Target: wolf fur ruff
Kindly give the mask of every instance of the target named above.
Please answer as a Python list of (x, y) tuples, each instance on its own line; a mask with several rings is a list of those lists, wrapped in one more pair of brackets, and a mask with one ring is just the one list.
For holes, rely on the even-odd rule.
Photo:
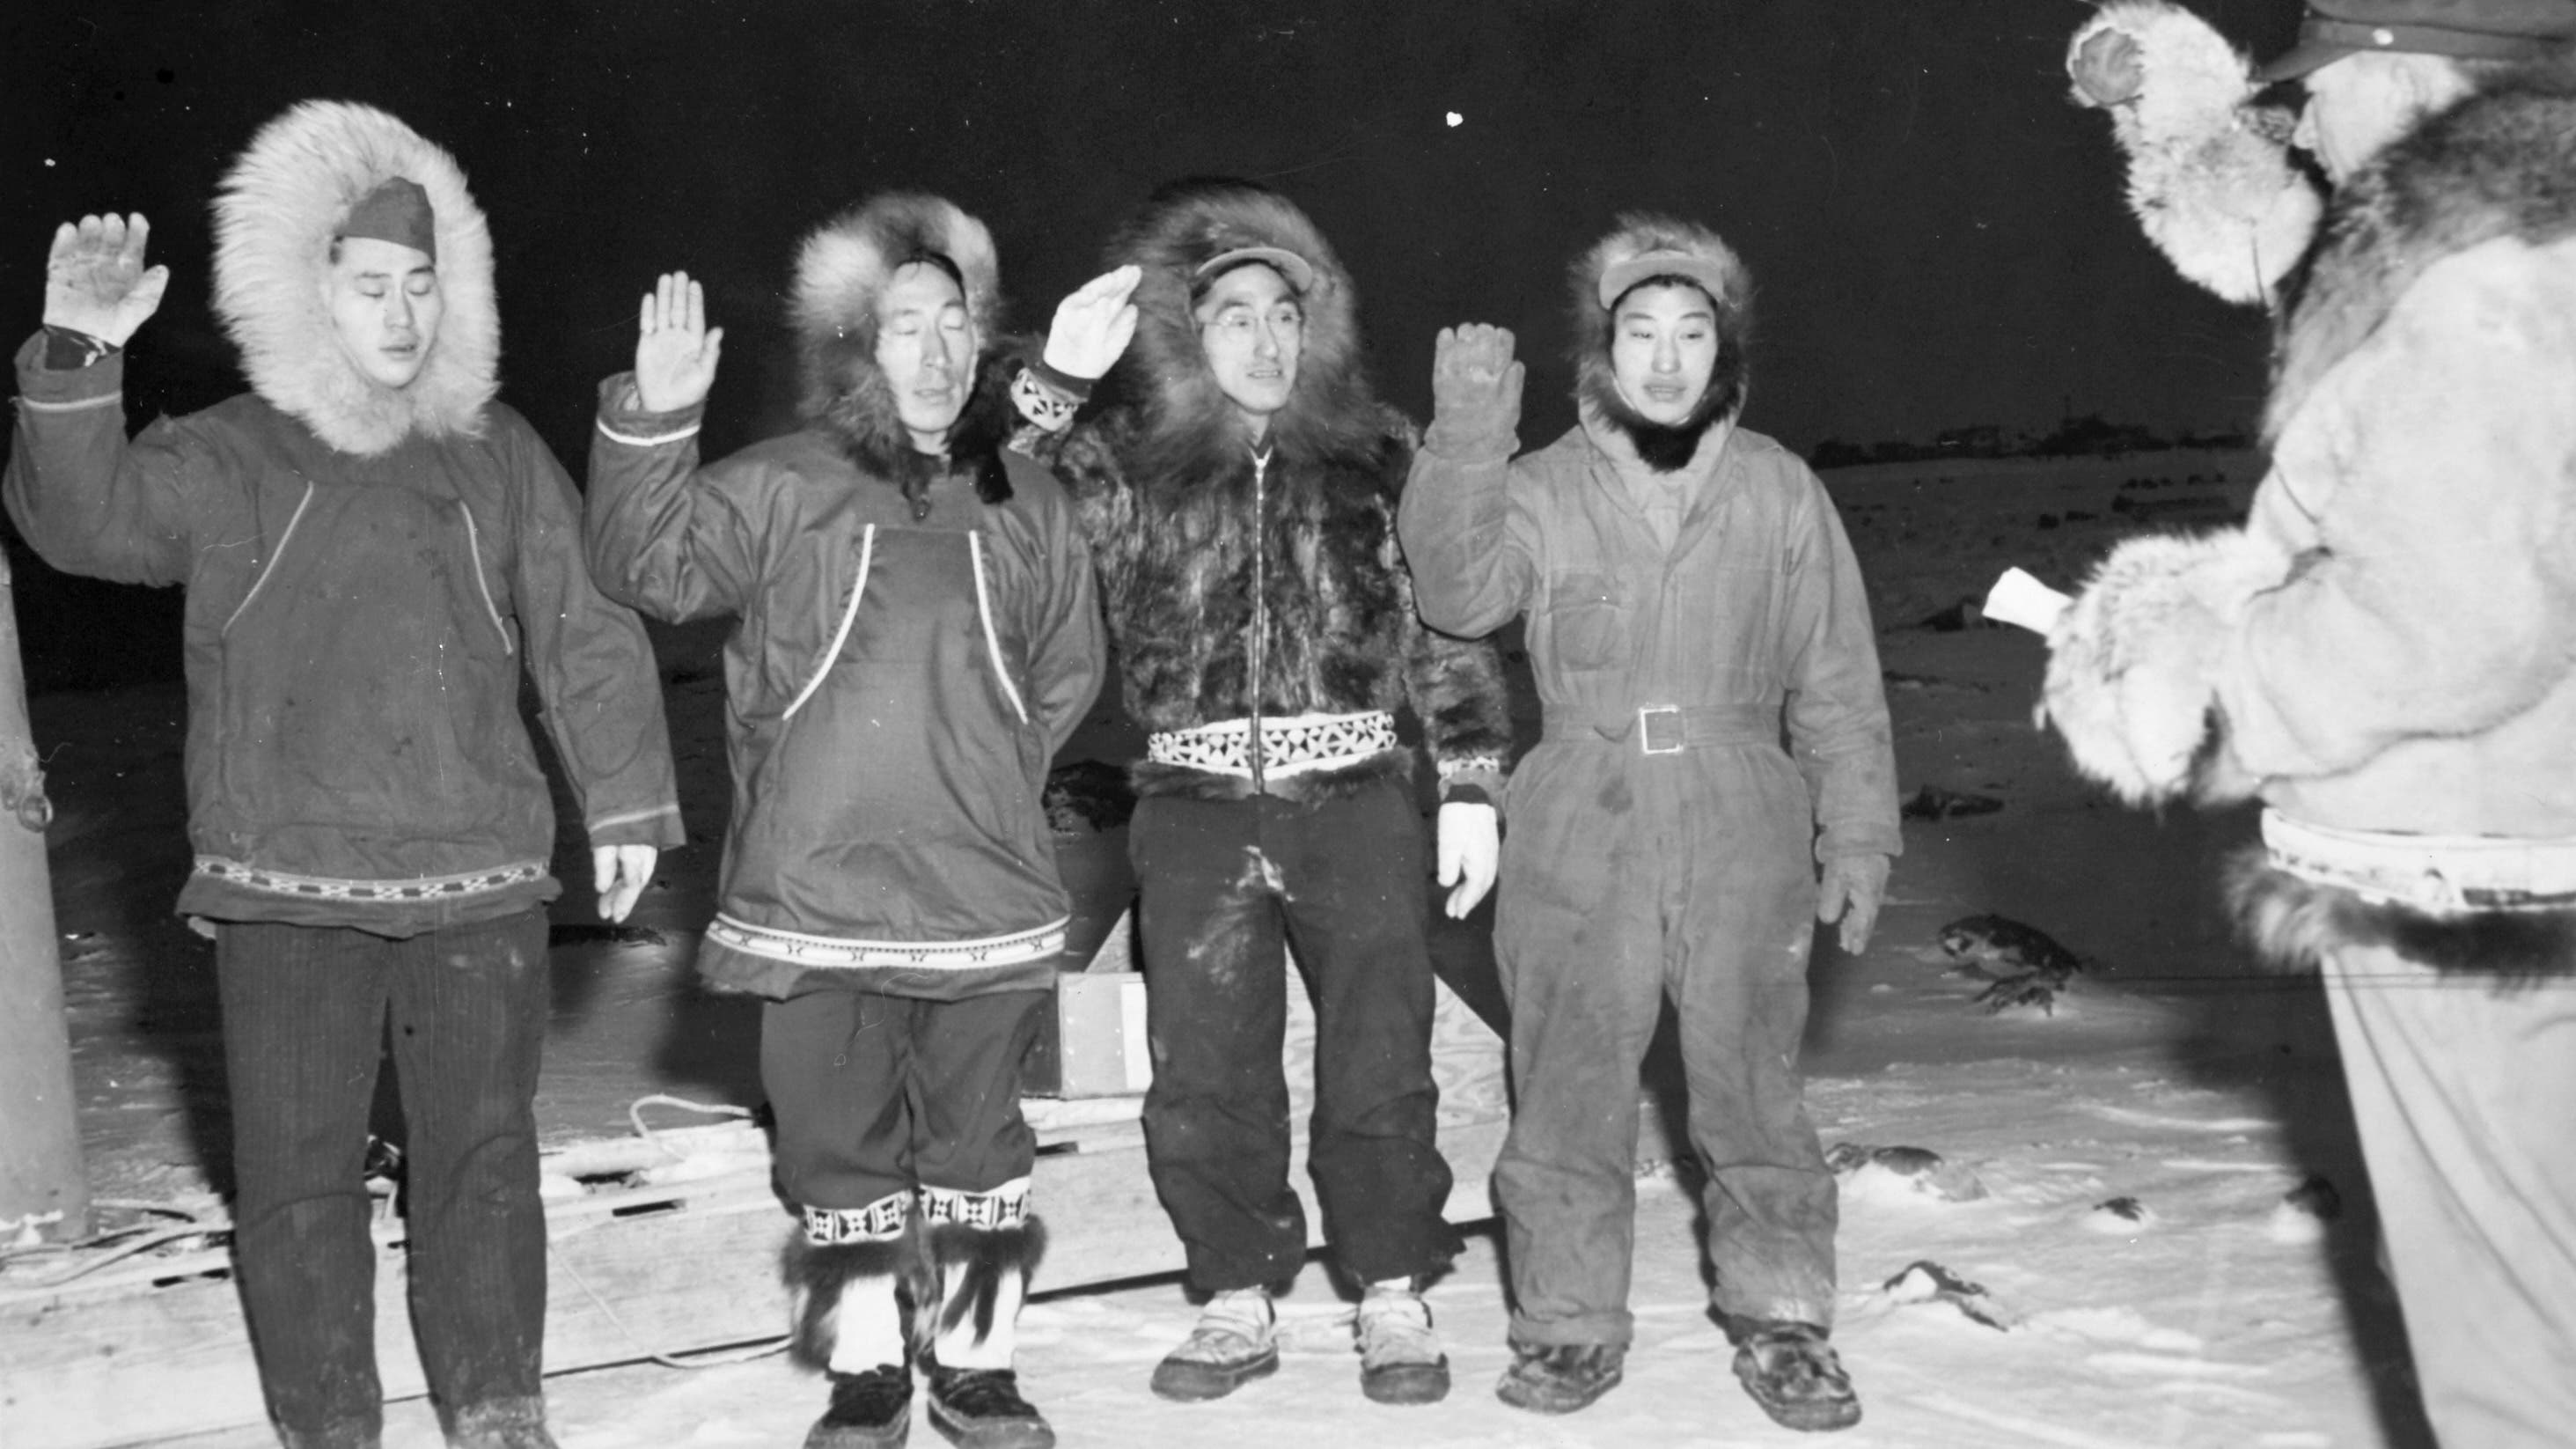
[(1307, 261), (1314, 282), (1299, 298), (1304, 318), (1298, 372), (1285, 407), (1270, 419), (1270, 439), (1293, 457), (1362, 459), (1379, 451), (1388, 422), (1364, 372), (1352, 279), (1313, 222), (1292, 201), (1253, 183), (1221, 179), (1178, 182), (1160, 189), (1117, 232), (1106, 247), (1105, 266), (1138, 265), (1142, 275), (1134, 295), (1139, 321), (1129, 348), (1103, 382), (1102, 404), (1132, 406), (1142, 414), (1141, 451), (1131, 470), (1139, 480), (1172, 478), (1198, 460), (1240, 450), (1240, 421), (1207, 362), (1190, 295), (1201, 265), (1220, 254), (1248, 247), (1279, 248)]
[[(498, 392), (499, 331), (492, 245), (486, 221), (452, 156), (382, 110), (351, 102), (307, 101), (262, 127), (225, 177), (215, 202), (214, 311), (237, 348), (254, 391), (340, 451), (364, 456), (386, 452), (411, 434), (479, 436), (485, 408)], [(443, 320), (419, 375), (405, 388), (387, 388), (364, 376), (341, 346), (323, 291), (334, 239), (356, 205), (395, 176), (422, 186), (434, 211)]]
[(2317, 249), (2289, 294), (2288, 318), (2266, 416), (2266, 437), (2276, 438), (2328, 371), (2366, 343), (2412, 284), (2435, 262), (2490, 241), (2508, 237), (2538, 247), (2576, 235), (2576, 191), (2565, 180), (2576, 173), (2576, 46), (2549, 58), (2497, 71), (2457, 105), (2427, 118), (2346, 181), (2329, 209)]
[(1004, 311), (997, 250), (985, 225), (946, 199), (921, 193), (891, 192), (868, 199), (815, 229), (801, 245), (793, 279), (791, 313), (799, 349), (803, 412), (808, 421), (834, 435), (863, 470), (896, 482), (920, 513), (928, 484), (944, 465), (915, 451), (901, 422), (891, 385), (876, 362), (879, 298), (900, 267), (926, 253), (944, 257), (958, 269), (978, 344), (969, 399), (950, 438), (949, 459), (977, 468), (978, 494), (989, 504), (1012, 496), (997, 450), (1008, 437), (1011, 411), (1007, 396), (1010, 369), (997, 350)]
[[(1749, 386), (1749, 348), (1752, 330), (1752, 284), (1749, 272), (1735, 252), (1708, 228), (1669, 216), (1641, 212), (1621, 215), (1614, 230), (1575, 259), (1568, 273), (1571, 308), (1570, 348), (1579, 402), (1627, 435), (1649, 466), (1668, 472), (1687, 463), (1703, 433), (1740, 412)], [(1603, 277), (1613, 268), (1651, 252), (1682, 252), (1698, 260), (1701, 270), (1714, 275), (1719, 288), (1713, 296), (1719, 352), (1705, 394), (1687, 417), (1675, 424), (1657, 424), (1638, 413), (1619, 392), (1612, 363), (1613, 314), (1599, 294)]]

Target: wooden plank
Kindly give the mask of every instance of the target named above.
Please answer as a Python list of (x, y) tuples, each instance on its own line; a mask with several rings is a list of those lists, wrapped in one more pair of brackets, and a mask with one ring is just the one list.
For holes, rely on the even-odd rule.
[[(592, 1176), (671, 1167), (674, 1147), (728, 1167), (701, 1180), (611, 1189), (548, 1203), (550, 1298), (545, 1354), (550, 1373), (755, 1342), (784, 1332), (789, 1318), (775, 1260), (793, 1222), (771, 1192), (765, 1158), (746, 1166), (742, 1149), (761, 1140), (748, 1124), (727, 1124), (588, 1145), (560, 1158)], [(220, 1249), (120, 1263), (56, 1289), (0, 1288), (0, 1443), (15, 1449), (99, 1449), (260, 1422), (265, 1414), (226, 1252)], [(1180, 1270), (1184, 1254), (1152, 1190), (1140, 1142), (1114, 1121), (1050, 1135), (1069, 1149), (1040, 1156), (1033, 1172), (1033, 1197), (1048, 1225), (1049, 1247), (1032, 1288), (1051, 1293)], [(378, 1365), (388, 1399), (425, 1393), (410, 1326), (399, 1224), (380, 1232), (375, 1296)], [(1505, 1128), (1503, 1122), (1444, 1123), (1440, 1145), (1457, 1181), (1448, 1206), (1453, 1222), (1491, 1216), (1485, 1186)], [(1301, 1133), (1292, 1155), (1291, 1180), (1307, 1200), (1310, 1236), (1321, 1241)]]

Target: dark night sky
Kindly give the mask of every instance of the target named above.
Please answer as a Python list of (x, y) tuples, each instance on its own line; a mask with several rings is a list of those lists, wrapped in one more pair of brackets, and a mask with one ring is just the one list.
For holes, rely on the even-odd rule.
[[(0, 330), (21, 337), (40, 315), (42, 258), (53, 223), (86, 210), (145, 210), (176, 276), (169, 302), (138, 340), (134, 394), (147, 409), (190, 410), (239, 386), (206, 307), (207, 206), (219, 174), (260, 122), (302, 97), (345, 97), (384, 106), (457, 154), (493, 223), (503, 268), (504, 390), (580, 471), (594, 382), (631, 354), (633, 299), (662, 268), (705, 275), (730, 340), (708, 432), (717, 450), (784, 427), (788, 379), (780, 291), (796, 237), (857, 197), (895, 184), (941, 190), (994, 227), (1017, 326), (1041, 328), (1056, 297), (1091, 274), (1110, 223), (1162, 180), (1197, 173), (1258, 177), (1305, 205), (1354, 271), (1383, 391), (1421, 417), (1433, 330), (1461, 318), (1514, 325), (1535, 363), (1525, 443), (1539, 443), (1570, 420), (1561, 318), (1565, 261), (1628, 207), (1668, 208), (1712, 224), (1747, 256), (1760, 290), (1751, 423), (1804, 451), (1821, 439), (1920, 438), (1963, 423), (2044, 429), (2067, 407), (2166, 428), (2240, 428), (2258, 411), (2263, 319), (2210, 302), (2172, 276), (2123, 214), (2107, 126), (2067, 104), (2059, 53), (2086, 11), (2078, 0), (1631, 0), (1593, 5), (1447, 0), (1282, 0), (1278, 3), (591, 3), (587, 0), (440, 0), (401, 6), (266, 0), (157, 4), (22, 5), (0, 33), (7, 186), (0, 189)], [(2296, 26), (2292, 0), (2196, 0), (2233, 39), (2269, 55)]]

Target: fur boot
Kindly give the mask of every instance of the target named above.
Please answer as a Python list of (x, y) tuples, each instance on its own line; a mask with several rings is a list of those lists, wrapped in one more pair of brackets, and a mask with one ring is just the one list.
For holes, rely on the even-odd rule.
[(1023, 1216), (1008, 1225), (989, 1228), (958, 1221), (938, 1222), (929, 1230), (930, 1254), (939, 1282), (938, 1308), (916, 1321), (916, 1342), (929, 1374), (929, 1412), (935, 1428), (963, 1449), (1046, 1449), (1054, 1443), (1054, 1433), (1041, 1414), (1018, 1393), (1015, 1368), (1016, 1322), (1034, 1266), (1044, 1247), (1041, 1223)]

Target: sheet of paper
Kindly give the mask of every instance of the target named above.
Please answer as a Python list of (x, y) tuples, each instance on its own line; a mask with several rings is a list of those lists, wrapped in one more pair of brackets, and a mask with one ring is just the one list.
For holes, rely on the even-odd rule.
[(1985, 617), (2045, 634), (2050, 631), (2071, 600), (2070, 596), (2053, 589), (2017, 566), (2006, 570), (1991, 589), (1983, 605)]

